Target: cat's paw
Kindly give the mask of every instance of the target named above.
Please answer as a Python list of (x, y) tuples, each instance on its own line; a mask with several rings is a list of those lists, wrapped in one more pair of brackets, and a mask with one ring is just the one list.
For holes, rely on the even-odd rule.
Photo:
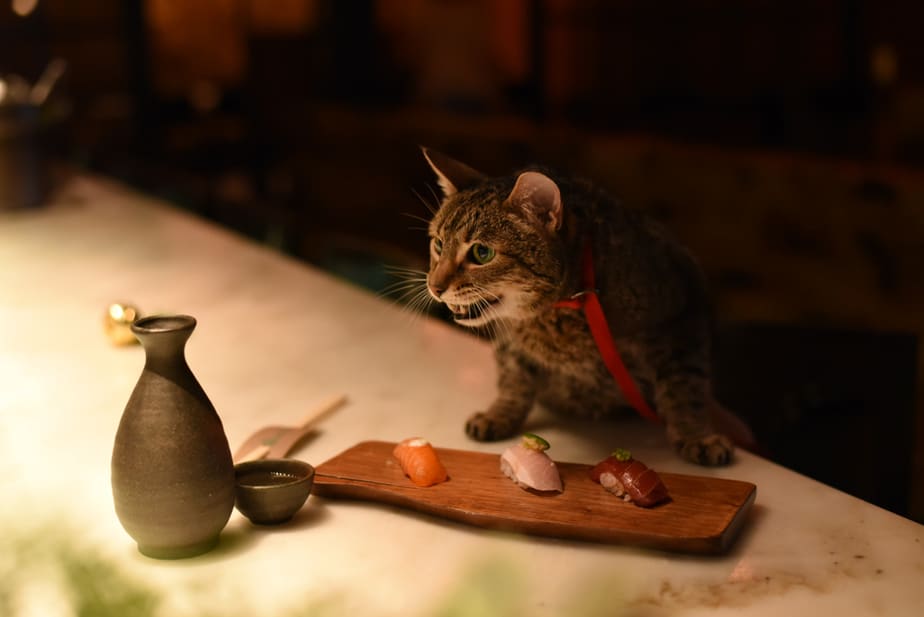
[(694, 463), (707, 466), (721, 466), (729, 464), (733, 458), (734, 447), (730, 439), (721, 434), (714, 433), (703, 436), (676, 440), (674, 445), (679, 454), (685, 459)]
[(504, 439), (514, 435), (519, 430), (521, 422), (504, 416), (488, 412), (477, 412), (468, 419), (465, 425), (466, 434), (473, 439), (479, 441), (495, 441)]

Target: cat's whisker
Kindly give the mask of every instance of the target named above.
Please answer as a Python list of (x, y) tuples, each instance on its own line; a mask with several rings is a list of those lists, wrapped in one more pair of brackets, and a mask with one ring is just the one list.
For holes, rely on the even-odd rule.
[(394, 291), (387, 297), (402, 307), (408, 307), (414, 302), (420, 302), (419, 298), (422, 298), (426, 292), (419, 287), (409, 287), (405, 289)]
[(422, 318), (426, 317), (429, 313), (428, 308), (433, 301), (425, 291), (421, 290), (408, 297), (400, 306), (407, 321), (408, 327), (413, 327)]
[[(426, 186), (431, 194), (433, 201), (433, 207), (431, 210), (432, 214), (436, 214), (439, 209), (442, 202), (442, 198), (437, 192), (432, 185), (428, 184)], [(428, 207), (429, 209), (429, 204), (426, 202), (424, 202)]]
[(403, 280), (417, 280), (421, 281), (426, 280), (427, 274), (423, 271), (411, 268), (390, 267), (386, 266), (383, 269), (386, 273), (395, 278)]
[(398, 288), (413, 285), (424, 285), (426, 282), (426, 276), (417, 274), (406, 273), (406, 274), (396, 277), (398, 280), (393, 281), (385, 286), (382, 290), (393, 288)]
[[(411, 189), (413, 193), (418, 199), (427, 209), (431, 215), (435, 214), (439, 208), (441, 200), (432, 187), (428, 185), (428, 189), (429, 189), (433, 199), (432, 203), (428, 201), (415, 189)], [(428, 223), (430, 221), (424, 221)]]
[(416, 323), (420, 318), (428, 314), (428, 309), (433, 300), (425, 290), (419, 290), (410, 297), (404, 305), (410, 318), (412, 323)]
[(402, 212), (401, 215), (409, 218), (416, 221), (424, 223), (425, 226), (421, 228), (411, 228), (414, 229), (421, 229), (425, 231), (429, 229), (429, 225), (430, 221), (426, 218), (415, 214), (406, 212)]
[(430, 314), (430, 307), (437, 302), (429, 293), (426, 283), (427, 275), (423, 272), (407, 269), (404, 274), (406, 278), (391, 285), (390, 293), (397, 294), (397, 302), (409, 319), (409, 324), (413, 325), (421, 318)]
[(407, 316), (411, 326), (420, 319), (433, 314), (433, 306), (441, 304), (431, 296), (427, 287), (428, 272), (422, 270), (405, 266), (385, 265), (384, 270), (398, 279), (390, 283), (378, 291), (377, 296), (392, 301), (400, 307)]
[(421, 316), (428, 314), (429, 305), (434, 301), (428, 292), (426, 284), (427, 276), (426, 272), (413, 268), (398, 266), (386, 266), (385, 270), (398, 279), (382, 288), (377, 294), (378, 297), (389, 299), (398, 305), (409, 318), (409, 324), (413, 325)]
[[(492, 313), (496, 310), (492, 305), (502, 297), (481, 285), (473, 285), (472, 290), (476, 297), (474, 303), (478, 308), (479, 312)], [(491, 339), (505, 338), (510, 335), (509, 324), (499, 316), (495, 314), (491, 319), (481, 327)]]
[(383, 265), (383, 270), (394, 277), (404, 279), (425, 280), (427, 276), (426, 272), (417, 268), (403, 266), (389, 265)]
[(383, 298), (392, 297), (395, 293), (404, 292), (409, 290), (414, 291), (422, 287), (425, 287), (425, 279), (408, 279), (404, 280), (400, 280), (390, 283), (379, 290), (376, 295)]
[(401, 266), (390, 264), (384, 264), (383, 269), (387, 272), (396, 276), (411, 275), (421, 276), (425, 278), (428, 273), (424, 270), (407, 266)]

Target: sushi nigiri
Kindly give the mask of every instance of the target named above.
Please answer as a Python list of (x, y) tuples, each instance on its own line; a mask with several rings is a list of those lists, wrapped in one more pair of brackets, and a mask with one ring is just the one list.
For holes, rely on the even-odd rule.
[(440, 461), (435, 450), (427, 440), (419, 437), (412, 437), (404, 440), (397, 444), (393, 450), (393, 454), (398, 461), (403, 471), (416, 486), (428, 487), (448, 480), (448, 473)]
[(613, 454), (597, 464), (591, 469), (590, 474), (592, 480), (599, 483), (607, 490), (615, 495), (643, 507), (650, 507), (669, 498), (669, 493), (657, 473), (638, 460), (632, 458), (631, 453), (624, 449), (617, 449)]
[(519, 443), (510, 447), (502, 453), (500, 460), (500, 468), (503, 473), (523, 488), (546, 492), (559, 492), (563, 490), (560, 474), (554, 462), (545, 452), (549, 447), (549, 443), (540, 437), (527, 433), (523, 437)]

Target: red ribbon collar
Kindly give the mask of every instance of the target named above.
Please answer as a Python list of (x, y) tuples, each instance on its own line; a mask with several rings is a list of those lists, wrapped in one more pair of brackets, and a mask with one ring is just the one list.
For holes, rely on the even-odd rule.
[(557, 308), (565, 308), (583, 310), (593, 338), (607, 368), (619, 386), (627, 402), (643, 417), (654, 422), (660, 422), (660, 419), (641, 394), (635, 382), (625, 366), (617, 349), (598, 297), (598, 292), (595, 287), (595, 274), (591, 242), (587, 240), (584, 244), (582, 260), (582, 278), (583, 290), (568, 298), (558, 301), (553, 305)]

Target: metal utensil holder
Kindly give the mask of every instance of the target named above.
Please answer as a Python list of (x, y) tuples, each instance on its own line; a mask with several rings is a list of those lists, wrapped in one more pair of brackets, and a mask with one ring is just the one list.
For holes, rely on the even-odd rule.
[(47, 171), (42, 150), (42, 128), (41, 107), (27, 104), (0, 104), (0, 210), (9, 210), (39, 205), (45, 196), (47, 188)]

